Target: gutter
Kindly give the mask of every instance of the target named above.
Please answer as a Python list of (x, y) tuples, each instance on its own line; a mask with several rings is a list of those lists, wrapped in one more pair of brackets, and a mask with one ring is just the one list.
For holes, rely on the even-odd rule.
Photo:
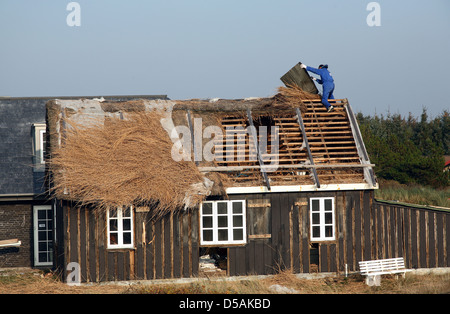
[(19, 194), (0, 194), (0, 202), (3, 201), (21, 201), (34, 200), (35, 194), (31, 193), (23, 193)]

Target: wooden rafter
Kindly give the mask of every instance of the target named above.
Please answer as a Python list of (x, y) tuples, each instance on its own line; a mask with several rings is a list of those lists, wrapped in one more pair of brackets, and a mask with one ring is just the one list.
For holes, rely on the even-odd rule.
[[(300, 184), (310, 185), (314, 184), (319, 187), (324, 184), (343, 183), (360, 183), (366, 181), (364, 175), (373, 165), (368, 163), (362, 164), (359, 157), (348, 115), (344, 106), (346, 100), (337, 100), (335, 104), (335, 111), (329, 114), (319, 101), (305, 101), (306, 109), (298, 114), (295, 108), (278, 112), (260, 110), (255, 112), (250, 108), (246, 112), (228, 113), (222, 117), (222, 128), (225, 129), (229, 126), (233, 128), (244, 127), (238, 136), (232, 132), (224, 134), (223, 138), (216, 140), (215, 150), (218, 156), (232, 150), (234, 155), (242, 158), (217, 159), (215, 167), (199, 167), (200, 172), (221, 172), (226, 175), (239, 186), (255, 186), (266, 185), (270, 186)], [(272, 141), (267, 145), (267, 151), (259, 146), (258, 137), (252, 134), (260, 124), (267, 127), (276, 126), (279, 135), (277, 144)], [(298, 118), (300, 113), (303, 130)], [(257, 159), (254, 154), (253, 145), (256, 149)], [(255, 120), (256, 115), (260, 117), (260, 122)], [(245, 144), (243, 141), (244, 137), (240, 135), (242, 131), (245, 136)], [(278, 150), (274, 150), (274, 144), (278, 145)], [(305, 138), (309, 144), (307, 149)], [(270, 165), (266, 162), (270, 157)], [(309, 160), (311, 164), (304, 164)], [(249, 134), (252, 139), (250, 143)]]
[(252, 134), (251, 135), (253, 139), (253, 143), (255, 147), (257, 154), (258, 161), (260, 165), (260, 169), (268, 190), (270, 190), (270, 183), (266, 171), (263, 166), (264, 166), (263, 159), (262, 161), (260, 150), (259, 151), (258, 139), (253, 121), (251, 111), (250, 109), (247, 109), (247, 113), (249, 124), (252, 127), (249, 129)]
[[(314, 161), (313, 158), (308, 141), (308, 140), (302, 118), (299, 108), (296, 108), (297, 117), (301, 131), (302, 131), (303, 138), (305, 143), (308, 155), (311, 165), (314, 165)], [(314, 168), (312, 168), (312, 170), (316, 186), (319, 188), (320, 188), (320, 184), (316, 169)]]

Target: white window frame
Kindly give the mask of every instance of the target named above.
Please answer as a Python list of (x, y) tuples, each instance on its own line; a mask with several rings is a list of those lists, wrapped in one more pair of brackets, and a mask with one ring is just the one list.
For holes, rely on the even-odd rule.
[[(34, 266), (53, 266), (53, 247), (45, 252), (49, 253), (49, 261), (45, 262), (39, 262), (39, 253), (44, 252), (39, 250), (39, 232), (52, 232), (54, 235), (54, 211), (51, 205), (38, 205), (33, 207), (33, 224), (34, 246), (33, 244), (34, 252)], [(46, 229), (39, 230), (39, 225), (38, 212), (41, 210), (46, 210), (44, 211), (52, 210), (52, 216), (53, 224), (47, 225), (50, 229), (43, 227)], [(54, 236), (49, 238), (44, 242), (54, 242)], [(49, 220), (48, 218), (45, 220)]]
[[(246, 216), (246, 205), (245, 200), (220, 200), (218, 201), (206, 201), (201, 204), (200, 209), (200, 245), (206, 246), (241, 245), (247, 243)], [(227, 203), (227, 214), (218, 214), (218, 203)], [(227, 227), (218, 227), (218, 219), (223, 216), (227, 216)], [(203, 214), (203, 206), (207, 203), (212, 204), (212, 214)], [(242, 213), (233, 213), (233, 203), (242, 203)], [(242, 216), (242, 226), (233, 226), (233, 216)], [(234, 240), (233, 233), (235, 229), (242, 229), (242, 239), (238, 240)], [(204, 239), (204, 231), (208, 230), (212, 230), (212, 241), (208, 241)], [(212, 217), (212, 227), (204, 227), (204, 217)], [(219, 230), (227, 230), (227, 240), (219, 240)]]
[[(107, 213), (107, 249), (134, 249), (134, 215), (133, 210), (134, 212), (133, 206), (129, 206), (130, 210), (130, 217), (123, 217), (123, 213), (124, 209), (129, 208), (124, 206), (125, 207), (120, 207), (113, 209), (108, 208)], [(124, 232), (131, 232), (131, 244), (124, 244)], [(114, 231), (110, 230), (110, 221), (113, 219), (117, 219), (117, 230)], [(124, 230), (124, 219), (130, 219), (130, 230)], [(117, 233), (117, 244), (111, 244), (111, 233)], [(116, 217), (110, 217), (110, 213), (111, 209), (117, 211)]]
[[(310, 198), (310, 238), (311, 242), (329, 241), (333, 241), (336, 239), (335, 235), (336, 231), (335, 226), (335, 197), (318, 197), (316, 198)], [(331, 210), (326, 211), (325, 204), (325, 200), (331, 200)], [(313, 201), (319, 201), (319, 211), (313, 211)], [(320, 231), (319, 236), (314, 236), (313, 228), (319, 227)], [(326, 223), (326, 217), (325, 219), (326, 214), (331, 214), (332, 215), (331, 219), (331, 223)], [(326, 228), (331, 226), (331, 236), (326, 237)], [(313, 219), (313, 215), (319, 214), (319, 223), (315, 223), (315, 219)]]
[(46, 130), (44, 129), (40, 129), (39, 132), (39, 151), (38, 149), (39, 154), (39, 158), (40, 164), (45, 164), (45, 158), (44, 153), (45, 149), (44, 144), (44, 137), (46, 133)]
[(37, 124), (33, 124), (33, 146), (34, 166), (35, 164), (34, 170), (37, 171), (44, 171), (45, 169), (45, 158), (44, 153), (45, 149), (44, 144), (44, 137), (46, 133), (46, 124), (39, 123)]

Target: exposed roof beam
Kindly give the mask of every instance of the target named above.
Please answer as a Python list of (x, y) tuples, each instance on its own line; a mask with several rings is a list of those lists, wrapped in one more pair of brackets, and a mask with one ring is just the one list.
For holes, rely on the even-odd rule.
[(323, 164), (315, 165), (297, 164), (295, 165), (274, 165), (254, 166), (227, 166), (205, 167), (198, 167), (199, 171), (204, 172), (217, 172), (236, 171), (240, 171), (248, 169), (257, 169), (261, 168), (268, 169), (295, 169), (328, 168), (358, 168), (356, 169), (376, 166), (373, 164)]
[[(356, 118), (348, 101), (347, 100), (344, 106), (346, 109), (350, 124), (352, 132), (354, 137), (357, 150), (359, 156), (362, 164), (370, 164), (369, 156), (366, 150), (358, 124)], [(367, 183), (375, 187), (376, 185), (376, 181), (374, 173), (372, 167), (364, 168), (364, 177)]]
[[(302, 117), (299, 108), (296, 108), (297, 117), (303, 137), (304, 142), (307, 149), (308, 157), (310, 161), (311, 165), (314, 165), (314, 162), (306, 133)], [(317, 187), (320, 188), (320, 184), (316, 169), (317, 168), (312, 168), (313, 176)]]
[(253, 143), (257, 152), (257, 155), (260, 166), (260, 169), (265, 182), (268, 189), (269, 190), (271, 189), (269, 179), (266, 172), (264, 168), (264, 164), (262, 160), (261, 155), (259, 148), (257, 135), (256, 132), (251, 114), (251, 110), (247, 108), (247, 114), (250, 126), (252, 126), (249, 128), (252, 138), (253, 136)]

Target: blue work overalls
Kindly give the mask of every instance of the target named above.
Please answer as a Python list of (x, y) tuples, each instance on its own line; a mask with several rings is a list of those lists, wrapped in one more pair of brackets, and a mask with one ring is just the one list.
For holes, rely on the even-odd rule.
[(320, 79), (315, 80), (323, 86), (322, 102), (327, 109), (331, 106), (328, 100), (329, 99), (334, 99), (334, 95), (333, 94), (335, 86), (333, 78), (328, 70), (328, 66), (326, 65), (319, 69), (314, 68), (307, 66), (306, 70), (314, 73), (320, 76)]

